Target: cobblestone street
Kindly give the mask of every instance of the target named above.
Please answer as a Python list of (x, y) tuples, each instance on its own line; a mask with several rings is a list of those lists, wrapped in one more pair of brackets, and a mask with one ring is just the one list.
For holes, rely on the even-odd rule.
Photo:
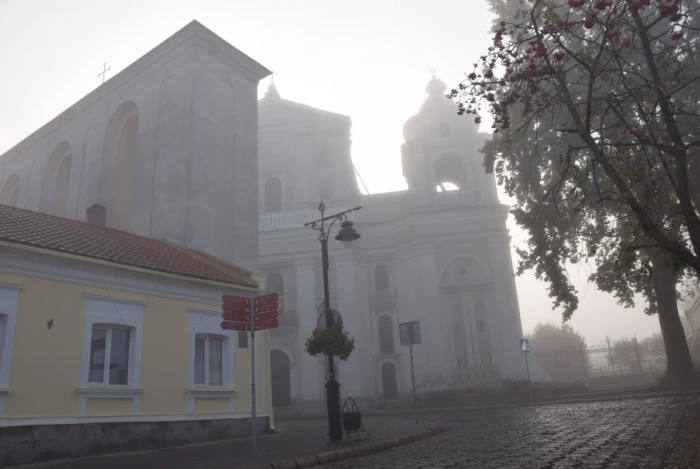
[(324, 469), (476, 468), (480, 469), (501, 468), (587, 468), (692, 468), (697, 460), (700, 438), (700, 397), (680, 397), (506, 409), (457, 413), (422, 414), (420, 418), (449, 422), (453, 430), (440, 436), (365, 457), (328, 465)]

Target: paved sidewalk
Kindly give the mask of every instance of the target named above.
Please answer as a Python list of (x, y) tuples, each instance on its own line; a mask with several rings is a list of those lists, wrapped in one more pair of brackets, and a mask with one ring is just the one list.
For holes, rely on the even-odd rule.
[[(331, 444), (327, 437), (327, 422), (325, 420), (281, 421), (275, 424), (276, 434), (258, 437), (258, 455), (252, 455), (250, 438), (213, 442), (166, 449), (95, 457), (19, 466), (14, 468), (72, 469), (230, 469), (320, 453), (339, 449), (367, 442)], [(371, 434), (370, 442), (383, 438), (398, 438), (437, 427), (438, 422), (417, 422), (405, 419), (368, 417), (363, 420), (366, 428)]]

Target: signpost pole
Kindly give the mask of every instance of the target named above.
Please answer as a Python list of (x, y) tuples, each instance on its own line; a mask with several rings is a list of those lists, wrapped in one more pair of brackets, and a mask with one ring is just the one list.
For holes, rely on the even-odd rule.
[(528, 389), (529, 400), (531, 404), (532, 402), (532, 398), (531, 385), (529, 369), (528, 360), (527, 355), (528, 357), (528, 353), (524, 353), (525, 359), (526, 369), (527, 373)]
[(412, 381), (413, 405), (415, 422), (418, 423), (417, 413), (416, 400), (415, 380), (414, 369), (414, 364), (412, 348), (412, 342), (409, 346), (410, 354), (411, 369)]
[(252, 382), (251, 387), (252, 393), (251, 397), (252, 401), (252, 452), (255, 455), (257, 450), (256, 445), (256, 371), (256, 353), (255, 330), (255, 298), (253, 297), (250, 301), (250, 314), (251, 322), (250, 320), (251, 332), (251, 354), (252, 376)]

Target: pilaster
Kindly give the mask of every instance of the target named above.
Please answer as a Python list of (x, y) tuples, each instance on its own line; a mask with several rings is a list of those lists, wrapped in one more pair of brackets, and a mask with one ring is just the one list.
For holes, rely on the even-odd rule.
[(297, 353), (297, 373), (299, 380), (299, 395), (302, 401), (309, 400), (318, 400), (324, 398), (321, 394), (321, 383), (318, 358), (308, 355), (304, 349), (306, 340), (316, 326), (315, 283), (315, 266), (313, 260), (295, 262), (294, 266), (296, 277), (297, 295), (297, 341), (299, 349)]

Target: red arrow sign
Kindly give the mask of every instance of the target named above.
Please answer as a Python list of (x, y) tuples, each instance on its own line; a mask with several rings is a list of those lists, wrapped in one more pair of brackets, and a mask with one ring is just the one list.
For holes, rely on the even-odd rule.
[(280, 322), (276, 319), (269, 321), (261, 321), (260, 323), (256, 323), (256, 330), (263, 330), (270, 329), (278, 327), (279, 323)]
[[(238, 322), (222, 321), (220, 325), (222, 329), (227, 330), (231, 330), (250, 331), (250, 322)], [(270, 329), (275, 328), (279, 325), (279, 321), (277, 319), (269, 321), (263, 321), (259, 323), (256, 323), (255, 328), (256, 331)]]
[(223, 295), (221, 300), (225, 303), (229, 303), (234, 305), (238, 305), (244, 307), (250, 307), (250, 298), (237, 296), (227, 295)]
[(245, 313), (249, 313), (250, 311), (250, 305), (246, 305), (248, 306), (232, 303), (223, 303), (222, 307), (223, 311), (228, 312)]
[(242, 322), (236, 322), (222, 321), (220, 325), (222, 329), (226, 330), (230, 330), (249, 331), (250, 329), (250, 323)]
[(260, 322), (275, 320), (279, 317), (279, 314), (276, 310), (274, 311), (259, 313), (256, 312), (255, 317), (256, 325)]
[(265, 304), (257, 306), (256, 305), (255, 312), (256, 314), (261, 313), (273, 311), (278, 311), (279, 307), (278, 303), (267, 303), (269, 304)]
[(222, 316), (225, 321), (242, 322), (250, 322), (251, 318), (249, 314), (233, 312), (225, 312)]
[(277, 303), (280, 296), (276, 293), (271, 293), (273, 294), (270, 294), (255, 298), (255, 305), (257, 306), (265, 304), (270, 304)]

